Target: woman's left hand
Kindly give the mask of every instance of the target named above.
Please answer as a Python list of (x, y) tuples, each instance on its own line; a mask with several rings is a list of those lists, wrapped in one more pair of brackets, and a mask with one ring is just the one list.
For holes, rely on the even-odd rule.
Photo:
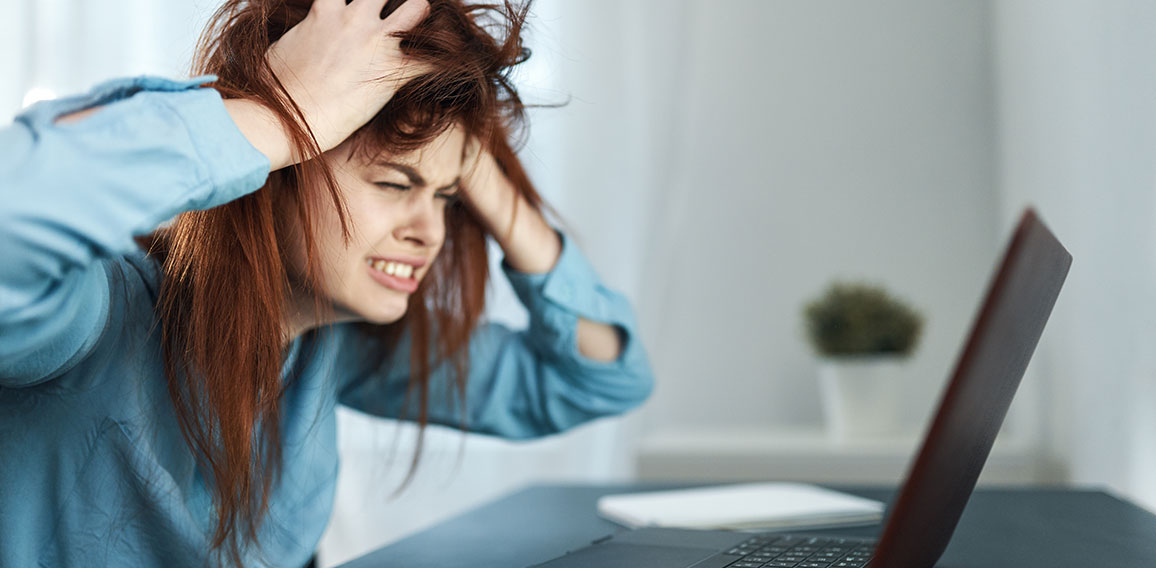
[[(473, 140), (468, 148), (460, 191), (467, 206), (502, 247), (506, 262), (517, 271), (525, 273), (545, 273), (553, 268), (561, 254), (562, 240), (539, 211), (517, 190), (504, 173), (492, 153)], [(619, 330), (611, 325), (579, 317), (576, 330), (578, 351), (592, 360), (607, 362), (617, 360), (624, 345)]]
[(502, 172), (491, 152), (483, 148), (482, 144), (475, 138), (470, 138), (466, 146), (461, 185), (462, 198), (471, 211), (486, 227), (490, 233), (496, 233), (495, 228), (507, 225), (502, 218), (517, 195), (517, 191)]
[(520, 272), (533, 273), (547, 272), (553, 267), (561, 253), (561, 242), (557, 234), (544, 218), (515, 187), (503, 172), (493, 154), (482, 146), (480, 142), (473, 138), (468, 144), (461, 185), (462, 198), (468, 208), (500, 245), (505, 253), (507, 263)]

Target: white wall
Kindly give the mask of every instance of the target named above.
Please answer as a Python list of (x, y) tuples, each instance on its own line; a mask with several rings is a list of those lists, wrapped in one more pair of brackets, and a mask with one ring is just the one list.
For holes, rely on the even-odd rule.
[(917, 430), (938, 394), (998, 252), (996, 176), (988, 3), (984, 2), (778, 2), (735, 0), (724, 3), (690, 2), (686, 33), (676, 39), (680, 68), (670, 89), (679, 104), (662, 118), (674, 124), (675, 142), (656, 164), (660, 170), (651, 210), (659, 217), (649, 245), (650, 265), (644, 279), (643, 311), (660, 383), (648, 415), (648, 434), (666, 439), (690, 432), (716, 432), (719, 439), (740, 432), (784, 432), (819, 427), (821, 419), (814, 360), (802, 334), (801, 307), (835, 278), (863, 279), (883, 284), (919, 307), (927, 317), (926, 336), (905, 377), (911, 388), (910, 428)]
[(1005, 226), (1019, 206), (1034, 201), (1074, 256), (1073, 265), (1035, 364), (1044, 409), (1039, 418), (1045, 448), (1062, 467), (1056, 476), (1080, 484), (1105, 485), (1156, 509), (1156, 224), (1156, 5), (1146, 0), (1116, 0), (1103, 2), (1014, 0), (995, 3), (1002, 200)]
[(29, 6), (22, 2), (15, 2), (4, 6), (6, 17), (0, 20), (0, 55), (0, 72), (0, 76), (5, 77), (4, 81), (0, 83), (0, 125), (8, 123), (8, 118), (19, 109), (25, 92), (30, 63), (28, 46), (31, 17)]
[(187, 76), (194, 44), (205, 21), (218, 2), (208, 0), (159, 3), (153, 0), (128, 0), (112, 3), (94, 0), (8, 0), (3, 4), (4, 18), (0, 19), (0, 70), (6, 79), (0, 86), (0, 117), (6, 119), (17, 112), (28, 90), (34, 88), (48, 89), (60, 96), (81, 92), (97, 83), (115, 77), (139, 74), (155, 74), (167, 76)]

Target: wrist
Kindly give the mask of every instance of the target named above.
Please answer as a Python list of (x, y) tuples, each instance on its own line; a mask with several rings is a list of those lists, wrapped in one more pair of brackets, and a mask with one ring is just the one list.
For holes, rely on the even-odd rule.
[(529, 274), (550, 272), (561, 254), (562, 242), (554, 228), (550, 226), (540, 211), (533, 207), (502, 171), (493, 155), (484, 151), (471, 167), (463, 185), (467, 206), (503, 250), (506, 264), (516, 271)]
[(529, 274), (544, 273), (551, 271), (561, 255), (562, 241), (556, 230), (548, 224), (542, 214), (534, 209), (524, 200), (520, 200), (517, 214), (507, 232), (503, 226), (502, 231), (492, 233), (505, 254), (505, 262), (516, 271)]
[(257, 102), (245, 99), (227, 99), (223, 101), (228, 113), (242, 134), (252, 146), (266, 156), (270, 163), (271, 172), (297, 163), (283, 124), (272, 110)]
[(58, 117), (55, 121), (56, 124), (68, 124), (81, 121), (93, 114), (104, 108), (102, 105), (74, 112)]

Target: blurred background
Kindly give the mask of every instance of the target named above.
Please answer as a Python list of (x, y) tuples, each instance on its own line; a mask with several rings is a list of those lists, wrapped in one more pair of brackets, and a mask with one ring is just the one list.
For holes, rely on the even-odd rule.
[[(413, 455), (413, 430), (351, 412), (340, 415), (342, 466), (337, 509), (320, 549), (324, 566), (341, 562), (529, 483), (546, 481), (675, 480), (798, 480), (839, 483), (898, 483), (939, 395), (1003, 244), (1024, 206), (1033, 205), (1075, 256), (1070, 276), (980, 482), (992, 484), (1068, 484), (1104, 488), (1154, 510), (1156, 497), (1156, 4), (1145, 0), (970, 0), (961, 2), (706, 0), (538, 0), (527, 38), (535, 54), (516, 76), (530, 102), (569, 104), (535, 111), (523, 161), (607, 283), (633, 299), (659, 384), (643, 410), (546, 440), (516, 444), (440, 430), (432, 432), (416, 482), (395, 496)], [(34, 100), (80, 92), (108, 78), (139, 74), (186, 76), (195, 38), (217, 2), (206, 0), (3, 0), (0, 41), (0, 117), (5, 121)], [(836, 279), (880, 284), (924, 315), (924, 333), (912, 357), (893, 374), (901, 393), (892, 431), (880, 435), (832, 437), (818, 378), (821, 362), (807, 342), (802, 308)], [(526, 316), (499, 275), (492, 291), (491, 319), (521, 326)]]

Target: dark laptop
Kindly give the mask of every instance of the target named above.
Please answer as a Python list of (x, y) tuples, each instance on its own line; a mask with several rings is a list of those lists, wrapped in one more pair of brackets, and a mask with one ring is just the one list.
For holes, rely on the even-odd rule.
[(905, 482), (891, 506), (879, 541), (853, 537), (747, 533), (649, 528), (624, 531), (539, 566), (551, 568), (811, 568), (931, 568), (942, 555), (968, 501), (1071, 265), (1071, 256), (1031, 209), (1024, 212), (987, 292), (939, 406)]

